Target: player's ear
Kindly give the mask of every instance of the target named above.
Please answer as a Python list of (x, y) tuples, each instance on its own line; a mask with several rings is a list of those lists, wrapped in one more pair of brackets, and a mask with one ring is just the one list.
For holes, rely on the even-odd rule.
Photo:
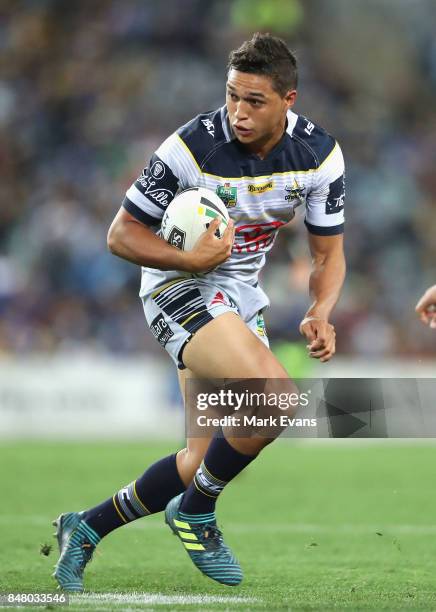
[(293, 89), (295, 90), (289, 90), (286, 93), (284, 97), (284, 101), (287, 108), (288, 109), (292, 108), (295, 102), (297, 95), (297, 90)]

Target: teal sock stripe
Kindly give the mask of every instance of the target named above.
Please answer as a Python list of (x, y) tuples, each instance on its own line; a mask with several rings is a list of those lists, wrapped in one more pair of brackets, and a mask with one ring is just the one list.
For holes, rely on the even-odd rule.
[(95, 546), (99, 543), (101, 539), (99, 535), (83, 520), (81, 520), (77, 528), (78, 532), (85, 536), (91, 543)]
[(184, 520), (192, 524), (216, 522), (215, 512), (203, 514), (189, 514), (179, 511), (179, 516), (181, 520)]

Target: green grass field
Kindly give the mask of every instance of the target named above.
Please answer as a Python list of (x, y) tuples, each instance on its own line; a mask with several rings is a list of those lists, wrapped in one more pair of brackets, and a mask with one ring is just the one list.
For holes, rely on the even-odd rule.
[[(295, 443), (281, 440), (265, 450), (263, 456), (227, 487), (218, 504), (218, 517), (228, 543), (234, 548), (246, 574), (242, 587), (221, 587), (201, 575), (163, 521), (162, 514), (140, 520), (111, 534), (104, 540), (86, 572), (86, 594), (72, 598), (70, 609), (256, 610), (261, 609), (436, 610), (436, 446), (388, 443), (360, 444), (356, 440), (345, 443), (330, 442)], [(47, 558), (38, 551), (43, 543), (54, 543), (50, 521), (63, 511), (83, 509), (111, 495), (119, 486), (131, 481), (152, 461), (174, 449), (165, 443), (19, 443), (0, 445), (2, 484), (0, 527), (0, 591), (53, 591), (54, 582), (50, 575), (57, 556), (55, 547)]]

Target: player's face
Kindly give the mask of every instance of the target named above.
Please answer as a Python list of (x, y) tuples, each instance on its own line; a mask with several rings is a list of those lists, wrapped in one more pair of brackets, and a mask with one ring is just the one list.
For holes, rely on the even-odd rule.
[(273, 89), (271, 80), (268, 76), (246, 73), (231, 69), (228, 74), (226, 100), (230, 123), (236, 138), (252, 152), (263, 157), (273, 148), (283, 135), (286, 119), (286, 112), (293, 106), (296, 96), (296, 90), (289, 90), (283, 98)]

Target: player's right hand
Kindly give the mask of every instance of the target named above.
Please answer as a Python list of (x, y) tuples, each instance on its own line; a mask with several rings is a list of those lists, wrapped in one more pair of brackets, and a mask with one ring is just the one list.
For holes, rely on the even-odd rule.
[(189, 261), (188, 265), (191, 272), (200, 273), (209, 271), (215, 268), (229, 258), (231, 254), (235, 232), (233, 220), (229, 220), (228, 225), (221, 239), (216, 237), (215, 233), (221, 223), (220, 219), (215, 218), (210, 224), (206, 232), (200, 236), (192, 250), (185, 253)]
[(417, 304), (415, 309), (421, 320), (425, 324), (430, 326), (431, 328), (436, 329), (436, 284), (428, 289), (420, 299)]

